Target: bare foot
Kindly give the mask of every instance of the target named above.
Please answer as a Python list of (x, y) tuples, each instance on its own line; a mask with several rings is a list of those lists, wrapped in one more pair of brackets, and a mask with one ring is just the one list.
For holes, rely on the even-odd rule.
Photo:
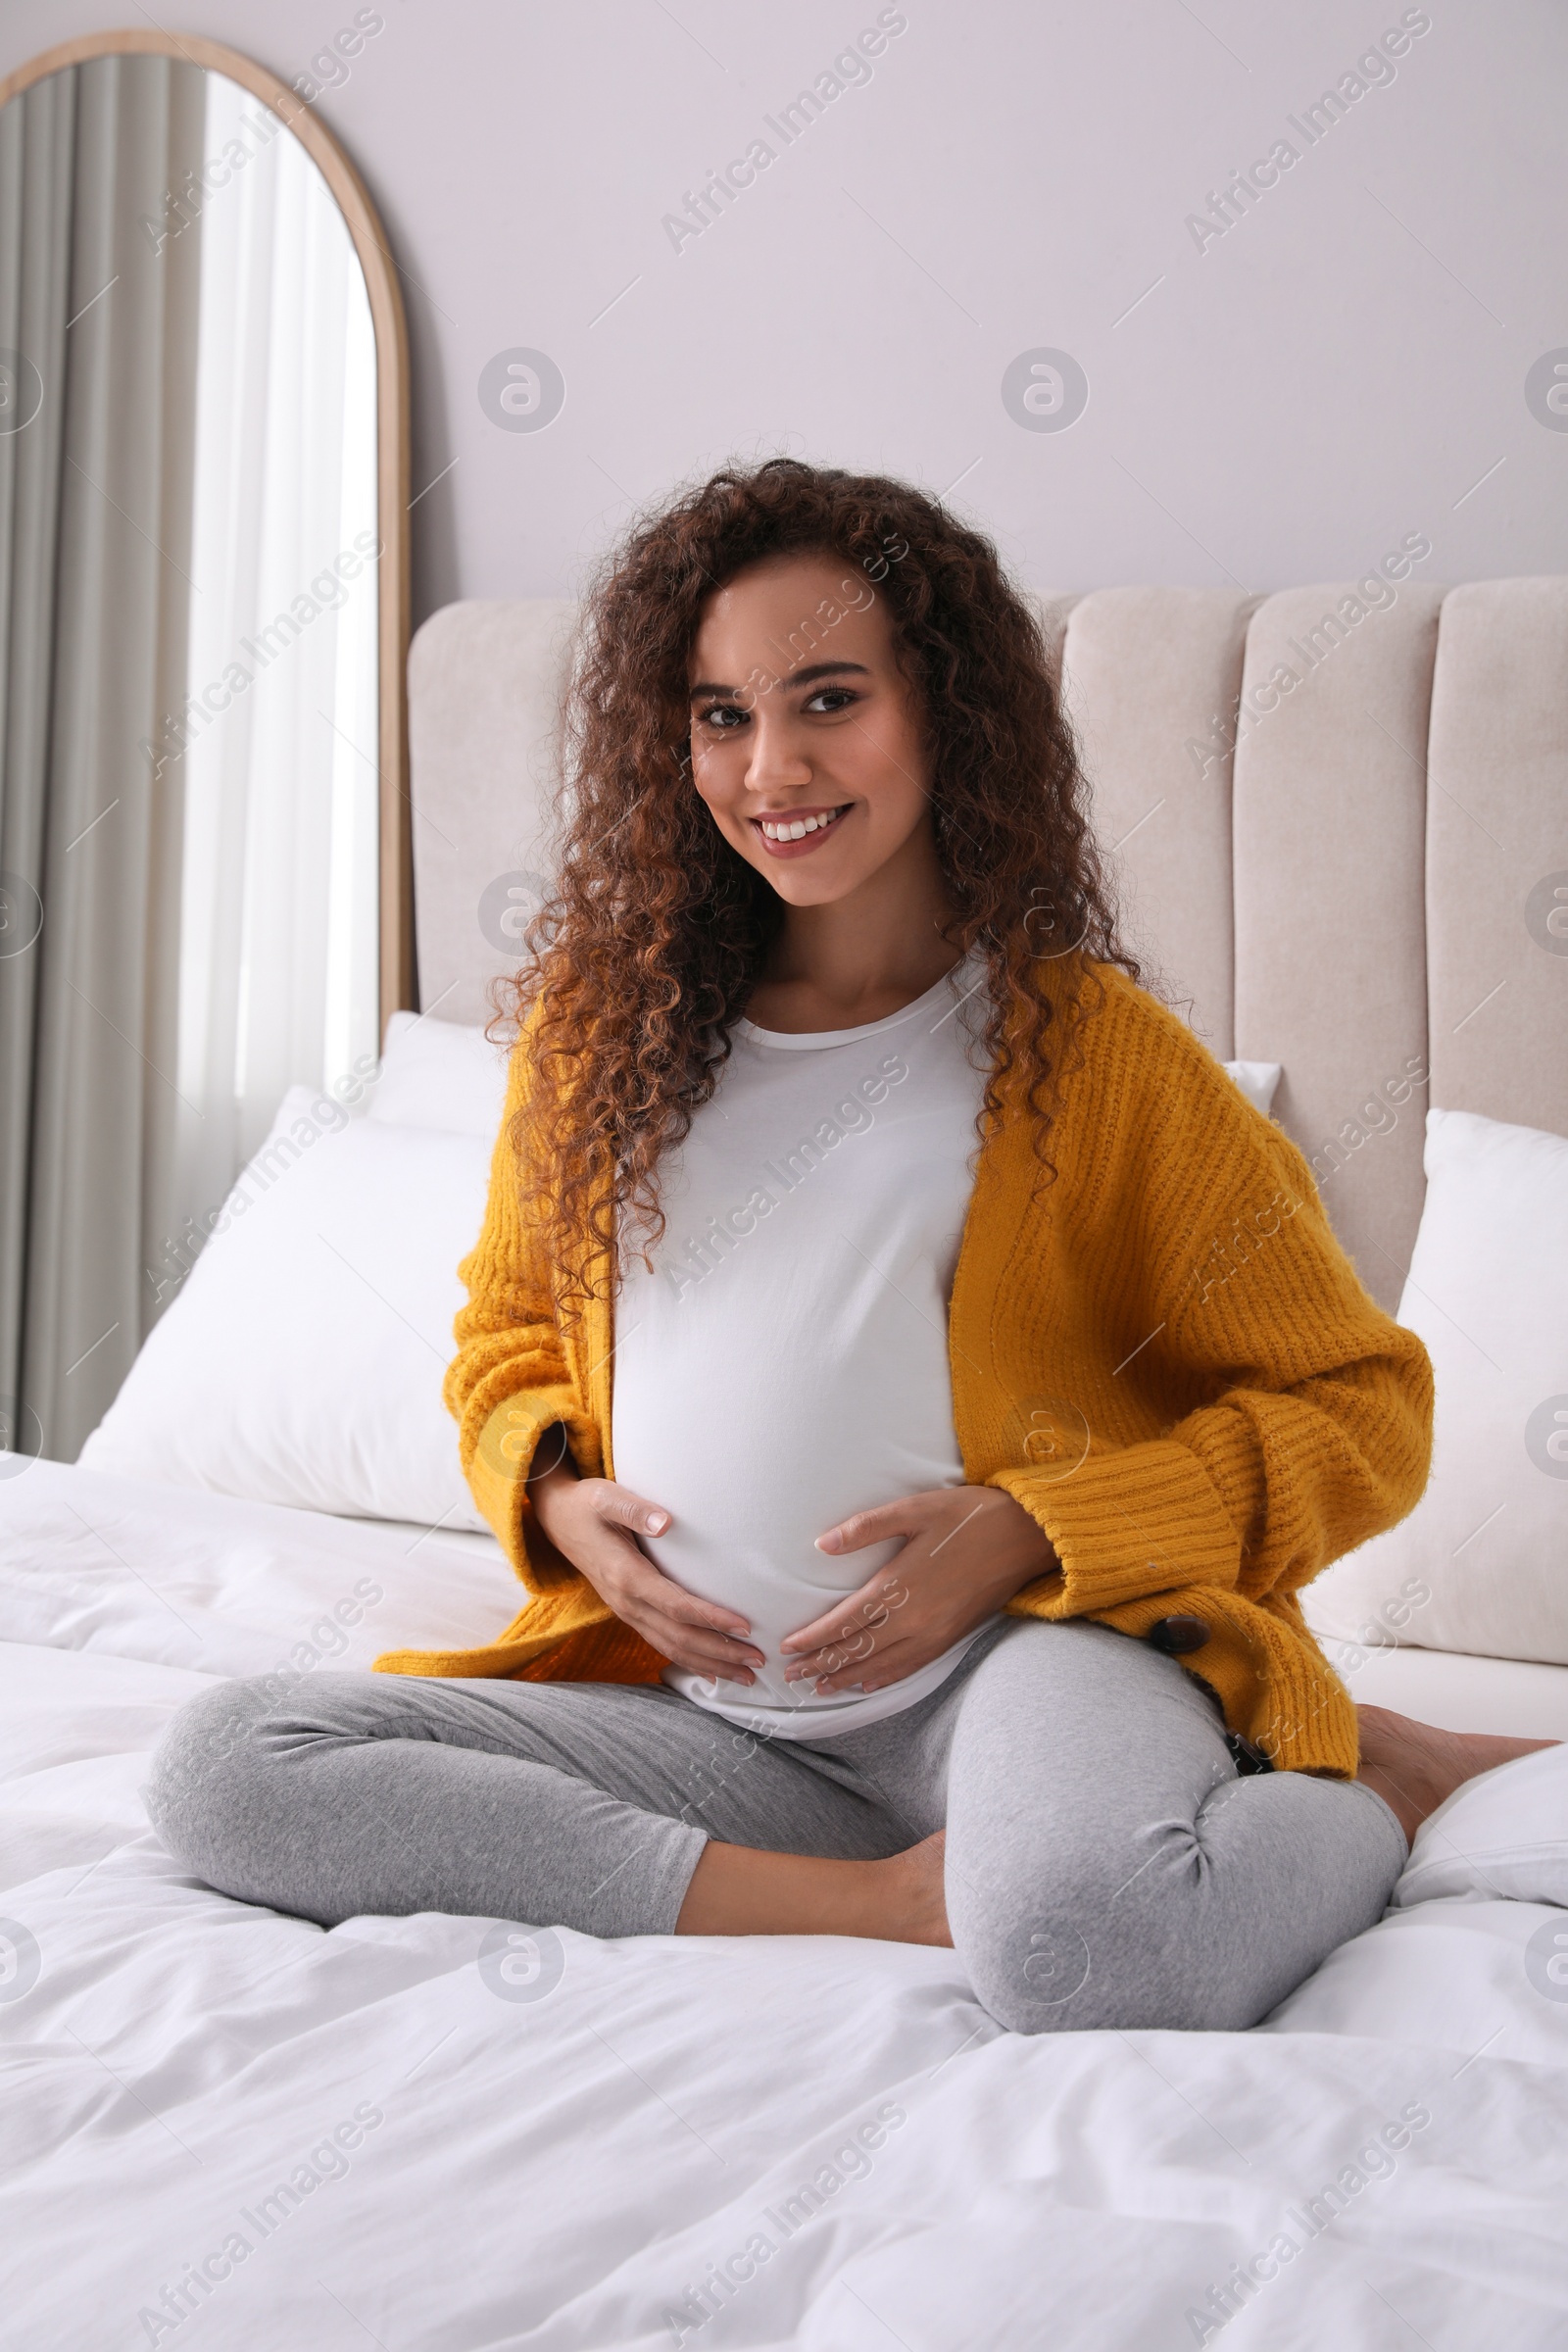
[(836, 1935), (952, 1946), (944, 1896), (944, 1836), (940, 1833), (908, 1850), (874, 1862), (773, 1853), (710, 1840), (704, 1846), (675, 1922), (676, 1933), (691, 1935)]
[(950, 1947), (954, 1944), (945, 1904), (945, 1833), (938, 1833), (916, 1845), (872, 1867), (886, 1876), (889, 1901), (886, 1923), (874, 1931), (886, 1939)]
[(1421, 1723), (1383, 1707), (1359, 1705), (1360, 1762), (1357, 1777), (1384, 1798), (1399, 1821), (1409, 1843), (1424, 1821), (1465, 1781), (1531, 1752), (1557, 1744), (1553, 1740), (1457, 1733)]

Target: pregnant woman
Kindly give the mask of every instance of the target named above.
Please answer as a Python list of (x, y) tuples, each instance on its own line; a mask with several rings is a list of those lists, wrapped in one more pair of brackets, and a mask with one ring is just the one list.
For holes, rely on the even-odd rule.
[(1422, 1344), (1374, 1306), (1333, 1236), (1303, 1157), (1152, 993), (1116, 935), (1039, 627), (984, 540), (905, 485), (777, 461), (718, 476), (636, 530), (591, 600), (572, 708), (572, 786), (559, 886), (516, 983), (510, 1098), (447, 1389), (471, 1488), (527, 1590), (527, 1605), (488, 1650), (381, 1659), (382, 1674), (224, 1686), (184, 1711), (159, 1759), (152, 1814), (172, 1847), (217, 1887), (320, 1921), (434, 1909), (620, 1936), (826, 1933), (954, 1944), (982, 2003), (1015, 2030), (1248, 2027), (1384, 1908), (1419, 1821), (1463, 1779), (1534, 1743), (1456, 1738), (1353, 1705), (1305, 1631), (1297, 1592), (1328, 1562), (1408, 1512), (1428, 1474), (1433, 1383)]

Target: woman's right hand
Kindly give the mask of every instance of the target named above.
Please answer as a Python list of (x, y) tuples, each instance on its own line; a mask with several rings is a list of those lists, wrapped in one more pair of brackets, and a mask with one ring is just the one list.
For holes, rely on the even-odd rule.
[(581, 1477), (565, 1446), (550, 1469), (528, 1478), (528, 1494), (543, 1532), (553, 1545), (579, 1571), (618, 1618), (633, 1627), (660, 1654), (695, 1674), (749, 1686), (756, 1680), (751, 1668), (764, 1663), (762, 1653), (749, 1642), (750, 1624), (736, 1612), (698, 1598), (664, 1576), (639, 1547), (638, 1535), (662, 1535), (670, 1524), (670, 1514), (614, 1481)]

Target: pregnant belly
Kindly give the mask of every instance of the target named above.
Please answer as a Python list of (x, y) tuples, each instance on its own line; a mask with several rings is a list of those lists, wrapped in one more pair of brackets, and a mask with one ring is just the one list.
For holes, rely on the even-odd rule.
[(857, 1552), (834, 1557), (814, 1549), (814, 1537), (836, 1521), (813, 1510), (803, 1517), (798, 1498), (775, 1497), (772, 1509), (760, 1500), (741, 1512), (704, 1510), (700, 1516), (685, 1516), (671, 1503), (672, 1525), (662, 1538), (643, 1540), (657, 1567), (688, 1592), (740, 1612), (750, 1623), (752, 1639), (766, 1658), (750, 1694), (754, 1702), (786, 1704), (801, 1697), (801, 1686), (785, 1683), (781, 1643), (865, 1583), (903, 1547), (899, 1539), (881, 1543)]
[[(780, 1643), (867, 1581), (903, 1548), (898, 1539), (834, 1556), (815, 1549), (816, 1539), (853, 1513), (963, 1480), (939, 1321), (909, 1316), (898, 1295), (869, 1278), (850, 1333), (760, 1313), (745, 1326), (745, 1345), (707, 1345), (655, 1311), (630, 1319), (617, 1363), (612, 1436), (615, 1479), (672, 1514), (667, 1533), (643, 1543), (656, 1565), (685, 1590), (741, 1613), (766, 1662), (746, 1699), (767, 1705), (799, 1704), (803, 1686), (784, 1683)], [(915, 1330), (882, 1330), (885, 1298)]]
[(617, 1421), (614, 1434), (615, 1478), (671, 1513), (671, 1525), (662, 1537), (641, 1539), (654, 1565), (688, 1592), (742, 1613), (766, 1662), (748, 1696), (754, 1704), (798, 1704), (803, 1686), (785, 1683), (780, 1643), (866, 1583), (904, 1547), (898, 1538), (833, 1556), (815, 1548), (815, 1539), (853, 1512), (963, 1479), (956, 1446), (911, 1447), (901, 1433), (868, 1446), (863, 1428), (853, 1433), (860, 1442), (850, 1452), (816, 1444), (747, 1447), (694, 1442), (692, 1427), (637, 1428)]

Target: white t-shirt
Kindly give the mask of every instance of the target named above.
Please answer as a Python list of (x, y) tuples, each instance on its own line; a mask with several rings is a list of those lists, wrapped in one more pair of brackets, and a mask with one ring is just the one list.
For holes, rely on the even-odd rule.
[(615, 1478), (672, 1514), (666, 1534), (642, 1540), (656, 1564), (688, 1591), (741, 1611), (767, 1662), (750, 1689), (667, 1667), (664, 1679), (701, 1706), (773, 1737), (819, 1738), (898, 1712), (935, 1689), (956, 1665), (973, 1634), (913, 1675), (880, 1691), (841, 1690), (819, 1699), (810, 1681), (786, 1684), (779, 1642), (862, 1585), (902, 1547), (897, 1540), (834, 1557), (816, 1549), (814, 1539), (854, 1511), (964, 1480), (953, 1416), (947, 1311), (972, 1182), (984, 1070), (974, 1039), (984, 965), (973, 958), (898, 1015), (856, 1029), (793, 1036), (739, 1023), (717, 1090), (661, 1174), (666, 1229), (650, 1270), (627, 1249), (617, 1306), (612, 1435)]

